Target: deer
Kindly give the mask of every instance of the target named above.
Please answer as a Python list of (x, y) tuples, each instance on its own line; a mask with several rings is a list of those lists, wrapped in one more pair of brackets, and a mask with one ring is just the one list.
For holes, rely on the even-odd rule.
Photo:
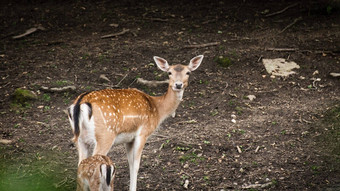
[(81, 161), (78, 167), (77, 176), (77, 191), (113, 191), (114, 189), (115, 166), (115, 165), (108, 156), (100, 155), (95, 155)]
[(166, 60), (155, 55), (153, 58), (158, 68), (163, 71), (168, 73), (169, 83), (166, 93), (161, 96), (151, 96), (137, 89), (106, 89), (83, 93), (79, 95), (68, 109), (68, 116), (74, 135), (73, 140), (77, 148), (79, 157), (79, 163), (91, 155), (91, 150), (93, 155), (107, 155), (113, 145), (124, 144), (126, 150), (129, 167), (130, 181), (129, 190), (134, 191), (137, 189), (137, 175), (139, 170), (142, 151), (148, 138), (160, 125), (165, 119), (174, 114), (183, 98), (184, 89), (188, 86), (189, 75), (200, 66), (204, 56), (200, 55), (191, 59), (188, 65), (179, 64), (170, 66)]

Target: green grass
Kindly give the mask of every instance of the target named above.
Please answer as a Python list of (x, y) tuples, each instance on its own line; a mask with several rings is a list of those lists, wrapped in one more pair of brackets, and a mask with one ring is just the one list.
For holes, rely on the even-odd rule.
[(50, 94), (46, 93), (42, 95), (42, 97), (43, 101), (48, 102), (52, 101), (51, 100), (51, 98)]
[(52, 191), (62, 191), (75, 190), (76, 184), (75, 180), (76, 178), (76, 162), (73, 166), (71, 162), (67, 162), (67, 155), (65, 154), (52, 151), (32, 153), (14, 151), (16, 148), (9, 146), (0, 146), (0, 153), (2, 153), (0, 157), (0, 190), (7, 191), (41, 191), (45, 190)]
[(327, 111), (324, 118), (323, 123), (326, 127), (328, 130), (324, 132), (321, 136), (319, 141), (323, 143), (327, 146), (326, 150), (328, 150), (337, 162), (338, 164), (338, 170), (340, 170), (340, 103), (337, 103), (333, 108)]
[(180, 157), (179, 159), (181, 163), (185, 163), (185, 162), (189, 161), (193, 163), (197, 164), (197, 163), (200, 159), (201, 161), (206, 159), (205, 158), (201, 156), (200, 156), (194, 151), (190, 152), (188, 152), (181, 156)]

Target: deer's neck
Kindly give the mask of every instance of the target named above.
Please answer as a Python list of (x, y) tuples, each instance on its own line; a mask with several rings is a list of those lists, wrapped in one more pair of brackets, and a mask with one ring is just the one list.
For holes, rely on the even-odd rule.
[(157, 97), (153, 97), (156, 107), (157, 107), (160, 119), (160, 123), (161, 122), (167, 118), (169, 116), (174, 113), (182, 100), (184, 90), (178, 91), (172, 91), (174, 90), (170, 87), (168, 87), (168, 91), (162, 96)]

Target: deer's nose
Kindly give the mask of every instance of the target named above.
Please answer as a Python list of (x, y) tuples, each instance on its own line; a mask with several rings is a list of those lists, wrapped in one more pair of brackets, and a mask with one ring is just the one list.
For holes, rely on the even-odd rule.
[(176, 82), (175, 84), (175, 88), (178, 89), (182, 89), (183, 87), (183, 83), (181, 82)]

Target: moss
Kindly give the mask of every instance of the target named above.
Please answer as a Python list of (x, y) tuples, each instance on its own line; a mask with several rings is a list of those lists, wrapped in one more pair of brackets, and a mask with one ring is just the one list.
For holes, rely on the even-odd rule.
[(12, 101), (11, 105), (17, 107), (26, 107), (30, 105), (30, 101), (35, 100), (37, 99), (37, 95), (33, 92), (29, 90), (20, 88), (17, 88), (12, 95)]
[(220, 57), (216, 57), (214, 60), (218, 65), (224, 68), (226, 68), (232, 65), (232, 61), (229, 57), (219, 56)]
[(322, 142), (329, 143), (327, 144), (330, 150), (331, 154), (335, 155), (338, 159), (339, 161), (340, 159), (340, 102), (333, 107), (333, 108), (326, 112), (326, 114), (324, 120), (325, 125), (327, 126), (328, 132), (321, 136)]

